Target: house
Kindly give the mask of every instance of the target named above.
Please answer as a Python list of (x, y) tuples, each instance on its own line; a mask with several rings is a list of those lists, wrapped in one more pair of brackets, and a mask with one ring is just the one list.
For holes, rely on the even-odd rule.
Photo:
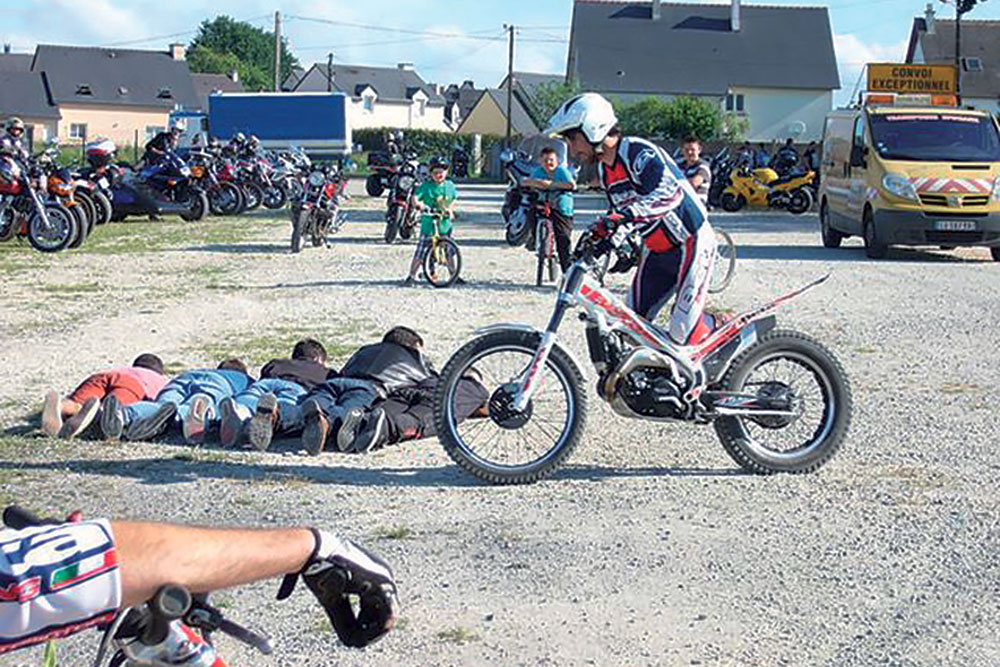
[(712, 100), (723, 110), (746, 116), (749, 120), (749, 141), (766, 141), (793, 136), (798, 142), (820, 138), (825, 115), (832, 107), (833, 91), (840, 87), (827, 7), (741, 5), (741, 0), (731, 0), (731, 4), (707, 4), (594, 0), (576, 0), (574, 4), (566, 78), (578, 81), (584, 90), (593, 90), (627, 102), (650, 96), (671, 99), (684, 94)]
[[(548, 119), (535, 117), (535, 95), (540, 86), (552, 84), (561, 84), (565, 82), (565, 74), (549, 74), (515, 71), (513, 75), (514, 89), (533, 116), (536, 124), (541, 125), (546, 123)], [(506, 75), (496, 88), (506, 91), (507, 81)]]
[[(505, 135), (507, 126), (507, 91), (499, 89), (486, 89), (480, 92), (478, 98), (462, 121), (456, 132), (460, 134), (490, 134)], [(515, 90), (511, 97), (511, 132), (515, 135), (529, 136), (539, 133), (539, 128), (528, 111), (519, 94)]]
[(348, 121), (352, 129), (385, 127), (430, 129), (447, 131), (451, 129), (446, 122), (444, 114), (445, 99), (416, 73), (411, 63), (400, 63), (394, 68), (360, 66), (336, 64), (330, 69), (326, 63), (317, 63), (304, 73), (291, 90), (295, 92), (320, 92), (329, 90), (343, 92), (348, 96)]
[[(962, 104), (994, 112), (1000, 111), (1000, 20), (973, 20), (965, 19), (960, 22), (961, 60), (959, 87)], [(932, 5), (928, 4), (924, 17), (914, 17), (904, 62), (920, 64), (955, 64), (955, 21), (936, 18)]]
[(25, 122), (28, 145), (34, 150), (38, 150), (36, 144), (41, 143), (58, 134), (58, 124), (61, 118), (58, 107), (54, 105), (48, 94), (43, 78), (40, 74), (29, 71), (8, 71), (0, 67), (0, 122), (5, 122), (9, 117), (18, 116)]
[(191, 75), (195, 90), (200, 102), (200, 109), (207, 112), (208, 108), (208, 96), (217, 93), (233, 93), (244, 92), (244, 87), (239, 81), (238, 73), (234, 70), (230, 75), (219, 74), (193, 73)]
[(127, 49), (39, 45), (32, 60), (31, 71), (42, 76), (46, 84), (51, 100), (59, 108), (58, 134), (62, 142), (81, 142), (97, 136), (110, 138), (120, 145), (141, 143), (167, 126), (169, 112), (175, 109), (197, 109), (201, 106), (184, 55), (184, 45), (172, 43), (168, 51), (148, 51)]
[(476, 89), (472, 80), (465, 80), (461, 85), (453, 84), (448, 85), (442, 92), (445, 102), (445, 120), (453, 129), (457, 129), (479, 99), (483, 91), (480, 89)]

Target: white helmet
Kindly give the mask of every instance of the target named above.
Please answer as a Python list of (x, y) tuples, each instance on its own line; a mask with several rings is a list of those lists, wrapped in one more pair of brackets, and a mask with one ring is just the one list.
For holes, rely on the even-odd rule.
[(187, 128), (187, 122), (183, 119), (177, 119), (172, 123), (171, 128), (172, 131), (176, 131), (180, 133), (184, 133)]
[(618, 123), (611, 103), (601, 95), (587, 92), (574, 97), (562, 104), (552, 116), (549, 121), (549, 126), (545, 133), (551, 135), (561, 135), (571, 130), (580, 130), (591, 144), (601, 143)]

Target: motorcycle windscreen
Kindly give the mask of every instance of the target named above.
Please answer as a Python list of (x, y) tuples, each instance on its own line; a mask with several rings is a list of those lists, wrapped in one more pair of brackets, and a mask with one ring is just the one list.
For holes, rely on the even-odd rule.
[(549, 147), (555, 150), (561, 166), (569, 166), (568, 155), (568, 146), (562, 139), (551, 137), (541, 134), (522, 137), (518, 149), (528, 154), (534, 162), (539, 163), (541, 152), (544, 148)]

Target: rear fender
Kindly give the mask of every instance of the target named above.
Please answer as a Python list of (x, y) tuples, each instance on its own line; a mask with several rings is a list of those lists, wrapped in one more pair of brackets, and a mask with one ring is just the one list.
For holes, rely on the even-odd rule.
[(703, 367), (706, 374), (706, 385), (711, 386), (719, 382), (735, 358), (758, 342), (761, 337), (776, 326), (776, 318), (773, 314), (751, 322), (741, 330), (739, 335), (735, 337), (706, 357), (703, 362)]

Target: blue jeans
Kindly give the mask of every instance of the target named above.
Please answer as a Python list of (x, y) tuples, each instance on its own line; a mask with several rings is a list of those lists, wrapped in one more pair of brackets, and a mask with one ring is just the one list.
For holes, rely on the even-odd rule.
[[(163, 403), (172, 403), (177, 406), (176, 421), (181, 422), (188, 413), (193, 397), (198, 394), (207, 394), (210, 398), (209, 417), (217, 416), (217, 403), (224, 398), (233, 396), (236, 390), (245, 388), (249, 383), (249, 379), (241, 386), (239, 375), (229, 371), (198, 370), (185, 372), (168, 382), (153, 401), (143, 401), (124, 407), (124, 422), (126, 426), (134, 420), (151, 416)], [(238, 382), (235, 388), (232, 381)]]
[(276, 378), (266, 378), (257, 381), (233, 397), (238, 407), (237, 412), (241, 418), (248, 419), (254, 412), (261, 396), (268, 393), (274, 394), (277, 399), (279, 414), (279, 424), (282, 432), (298, 430), (302, 428), (302, 418), (299, 404), (308, 391), (297, 383), (287, 380)]
[(330, 424), (332, 429), (337, 429), (344, 415), (350, 410), (356, 408), (367, 410), (371, 408), (378, 395), (375, 384), (368, 380), (348, 378), (333, 378), (315, 388), (308, 394), (307, 399), (314, 399), (318, 402)]

